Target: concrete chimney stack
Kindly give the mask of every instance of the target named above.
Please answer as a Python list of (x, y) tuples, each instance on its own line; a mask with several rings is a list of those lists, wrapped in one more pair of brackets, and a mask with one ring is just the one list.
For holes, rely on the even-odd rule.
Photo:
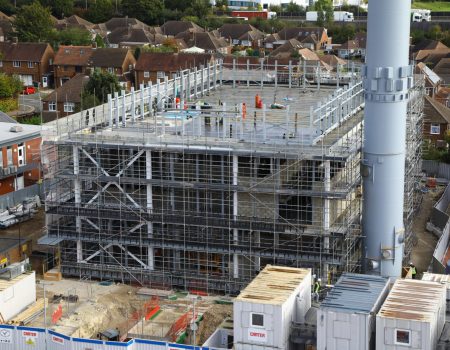
[(363, 74), (365, 87), (364, 150), (361, 172), (363, 177), (363, 227), (365, 254), (365, 272), (393, 278), (401, 277), (404, 242), (405, 236), (403, 221), (406, 115), (407, 115), (408, 92), (413, 83), (412, 68), (409, 63), (410, 14), (411, 0), (370, 0), (368, 10), (368, 31), (366, 61)]

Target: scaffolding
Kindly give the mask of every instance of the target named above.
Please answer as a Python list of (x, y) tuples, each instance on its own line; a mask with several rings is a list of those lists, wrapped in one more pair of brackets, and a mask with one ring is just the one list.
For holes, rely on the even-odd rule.
[[(360, 166), (362, 142), (363, 86), (352, 72), (349, 84), (342, 87), (338, 78), (331, 87), (318, 83), (314, 87), (285, 81), (286, 72), (278, 71), (278, 66), (261, 65), (260, 77), (271, 77), (272, 82), (246, 83), (246, 79), (225, 84), (226, 68), (220, 62), (199, 70), (179, 72), (177, 76), (132, 92), (110, 96), (107, 104), (61, 119), (46, 127), (44, 141), (47, 227), (49, 236), (61, 239), (61, 270), (66, 275), (123, 281), (156, 288), (179, 288), (192, 291), (237, 293), (268, 263), (313, 268), (318, 275), (333, 281), (344, 271), (358, 271), (361, 263), (361, 191)], [(255, 105), (255, 94), (264, 102), (258, 109)], [(237, 66), (233, 62), (232, 76), (239, 76)]]

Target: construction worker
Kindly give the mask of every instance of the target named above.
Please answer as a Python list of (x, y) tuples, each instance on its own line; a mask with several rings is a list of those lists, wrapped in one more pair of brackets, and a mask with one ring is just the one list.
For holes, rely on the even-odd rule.
[(417, 271), (415, 266), (411, 261), (409, 265), (410, 267), (412, 279), (415, 279), (416, 277)]
[(319, 295), (321, 287), (321, 280), (319, 277), (314, 284), (313, 293), (313, 297), (316, 302), (319, 302)]

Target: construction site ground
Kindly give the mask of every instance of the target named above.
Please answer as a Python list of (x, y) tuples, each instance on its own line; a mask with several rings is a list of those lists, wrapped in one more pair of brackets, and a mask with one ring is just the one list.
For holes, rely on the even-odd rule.
[[(196, 316), (204, 315), (197, 330), (196, 344), (201, 345), (227, 317), (232, 317), (232, 305), (217, 304), (216, 300), (223, 300), (223, 297), (189, 295), (170, 291), (164, 291), (167, 296), (152, 296), (148, 294), (142, 295), (138, 294), (140, 287), (111, 283), (104, 283), (64, 279), (60, 281), (41, 281), (37, 285), (38, 298), (43, 298), (45, 285), (45, 297), (49, 300), (46, 321), (43, 313), (27, 326), (44, 327), (46, 322), (48, 327), (57, 332), (70, 336), (96, 339), (98, 333), (110, 329), (118, 329), (122, 338), (134, 337), (175, 341), (178, 335), (167, 336), (169, 332), (175, 330), (171, 327), (187, 313), (192, 314), (195, 299)], [(159, 306), (160, 311), (149, 320), (145, 320), (145, 309), (149, 302)], [(69, 302), (65, 300), (54, 300), (54, 295), (78, 295), (78, 302)], [(57, 322), (53, 322), (52, 317), (60, 304), (62, 308), (62, 316)], [(185, 341), (192, 342), (190, 335), (190, 327)], [(156, 290), (155, 294), (159, 294)]]
[(433, 206), (440, 198), (446, 186), (437, 186), (437, 187), (422, 195), (422, 202), (413, 222), (413, 231), (417, 237), (417, 242), (411, 254), (411, 260), (417, 269), (419, 279), (423, 272), (426, 272), (432, 260), (433, 253), (436, 247), (438, 238), (432, 233), (426, 230), (426, 225), (429, 220)]

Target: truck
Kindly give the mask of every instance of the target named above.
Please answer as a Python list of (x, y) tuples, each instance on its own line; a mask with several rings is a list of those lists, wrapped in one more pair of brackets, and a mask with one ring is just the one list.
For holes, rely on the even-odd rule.
[(422, 9), (411, 9), (412, 21), (415, 22), (430, 22), (431, 20), (431, 12), (430, 10)]
[(271, 19), (276, 17), (276, 12), (266, 11), (248, 11), (242, 10), (244, 11), (238, 10), (236, 10), (231, 12), (231, 16), (233, 17), (248, 18), (246, 19), (256, 18)]
[[(353, 13), (344, 11), (336, 11), (333, 13), (333, 17), (334, 21), (339, 22), (352, 22), (354, 21), (354, 17)], [(306, 14), (306, 21), (311, 22), (317, 22), (318, 16), (318, 15), (317, 11), (308, 11)]]

